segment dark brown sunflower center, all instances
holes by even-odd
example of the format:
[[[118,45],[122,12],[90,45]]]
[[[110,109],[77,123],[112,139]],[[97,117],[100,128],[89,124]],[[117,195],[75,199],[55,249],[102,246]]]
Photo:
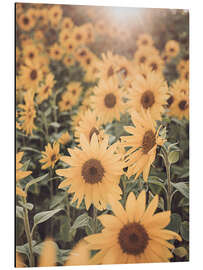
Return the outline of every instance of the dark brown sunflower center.
[[[58,13],[56,11],[54,14],[54,17],[57,17],[58,15]]]
[[[155,102],[155,100],[153,92],[149,90],[145,91],[141,97],[141,103],[145,110],[146,109],[147,109],[151,107]]]
[[[122,73],[125,78],[126,78],[128,74],[128,70],[124,67],[121,67],[119,71],[120,72]]]
[[[173,52],[174,52],[174,48],[170,48],[170,51]]]
[[[55,54],[58,55],[59,55],[59,51],[57,50],[55,50]]]
[[[148,41],[147,40],[143,40],[142,43],[143,45],[147,45],[148,43]]]
[[[29,54],[29,58],[31,58],[31,60],[34,56],[34,55],[31,51]]]
[[[151,63],[151,65],[150,65],[153,71],[156,71],[158,69],[158,65],[155,63]]]
[[[65,25],[66,28],[69,28],[69,24],[67,22]]]
[[[68,105],[66,106],[70,105],[70,101],[68,101],[70,100],[66,101],[65,105]]]
[[[72,91],[73,96],[74,95],[76,94],[76,90],[74,88]]]
[[[84,50],[82,50],[79,55],[82,56],[86,56],[87,54],[88,53]]]
[[[94,133],[97,135],[99,135],[99,132],[97,128],[94,127],[90,130],[89,135],[89,142],[90,142],[92,137]]]
[[[143,140],[142,145],[143,149],[142,150],[144,154],[146,154],[153,148],[156,143],[156,138],[154,132],[151,130],[147,130],[149,131],[146,131],[143,137]]]
[[[37,71],[36,70],[32,70],[30,74],[30,78],[33,80],[35,80],[37,77]]]
[[[104,169],[102,165],[99,160],[93,159],[89,159],[91,160],[86,161],[83,166],[82,168],[82,172],[81,172],[84,179],[86,183],[93,184],[100,182],[101,182],[104,175]]]
[[[77,34],[76,36],[76,40],[78,40],[78,41],[82,39],[82,38],[81,34]]]
[[[178,105],[180,109],[180,110],[184,111],[185,110],[188,108],[188,104],[186,100],[181,100],[183,101],[180,101]]]
[[[69,49],[72,49],[73,48],[72,44],[69,44]]]
[[[168,97],[167,104],[168,108],[171,106],[174,101],[174,97],[172,96],[171,95],[169,99]]]
[[[138,255],[144,252],[144,251],[148,244],[149,238],[149,237],[145,229],[141,224],[134,222],[135,223],[130,223],[124,226],[121,230],[119,234],[118,240],[121,248],[123,252],[128,254],[131,255]]]
[[[141,56],[143,57],[140,57],[140,63],[144,63],[146,61],[146,57],[145,56]]]
[[[88,58],[86,60],[87,65],[90,65],[91,64],[91,60],[92,59]]]
[[[55,161],[56,159],[56,155],[54,153],[51,157],[51,161]]]
[[[44,93],[46,94],[48,92],[49,88],[49,86],[46,86],[44,89]]]
[[[189,76],[189,72],[186,72],[185,77],[186,80],[188,80]]]
[[[104,99],[105,106],[108,108],[113,108],[115,106],[116,102],[116,96],[112,93],[108,94],[107,94]]]
[[[29,23],[29,18],[28,17],[24,17],[23,21],[24,25],[30,24]]]
[[[111,77],[114,73],[113,67],[111,66],[110,66],[107,73],[107,77]]]

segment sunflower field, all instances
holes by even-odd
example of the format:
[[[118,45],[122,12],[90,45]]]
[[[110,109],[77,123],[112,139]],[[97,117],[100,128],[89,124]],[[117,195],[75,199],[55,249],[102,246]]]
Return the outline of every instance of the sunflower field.
[[[88,265],[189,261],[189,14],[188,10],[127,8],[63,5],[16,3],[15,9],[16,23],[16,87],[15,91],[16,125],[16,220],[15,225],[16,267]]]

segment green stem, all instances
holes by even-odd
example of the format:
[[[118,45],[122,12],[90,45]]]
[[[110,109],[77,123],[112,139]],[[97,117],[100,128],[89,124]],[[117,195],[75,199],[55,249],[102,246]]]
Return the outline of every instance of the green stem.
[[[53,182],[52,180],[50,182],[49,180],[50,186],[50,201],[53,201],[53,195],[54,191]],[[53,178],[53,170],[51,166],[49,169],[49,179],[52,179]],[[53,233],[53,225],[51,222],[51,227],[50,230],[52,236]]]
[[[93,215],[94,229],[95,234],[97,231],[96,220],[97,222],[97,211],[96,207],[93,206]]]
[[[29,247],[29,255],[30,255],[29,257],[30,267],[34,267],[34,259],[32,245],[32,237],[31,235],[29,221],[28,212],[27,208],[23,208],[24,214],[24,223],[26,235]],[[26,198],[24,198],[24,203],[26,206]]]
[[[170,163],[168,162],[166,162],[165,165],[166,166],[167,180],[168,191],[167,196],[167,210],[171,210],[171,194],[172,190],[171,183],[170,168]]]

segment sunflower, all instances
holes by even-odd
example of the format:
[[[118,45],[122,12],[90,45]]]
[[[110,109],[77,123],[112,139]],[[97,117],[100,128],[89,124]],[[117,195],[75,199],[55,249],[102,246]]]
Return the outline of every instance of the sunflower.
[[[87,244],[89,244],[83,239],[79,241],[71,251],[68,256],[67,260],[64,265],[65,266],[88,265],[90,264],[90,256],[91,256],[90,252],[87,248]]]
[[[38,59],[39,52],[36,46],[32,44],[33,45],[30,45],[23,47],[23,55],[25,62],[27,59],[30,60],[32,63],[32,61],[36,61],[37,57]]]
[[[88,48],[84,47],[80,47],[76,49],[74,53],[74,56],[75,58],[79,63],[84,62],[85,62],[85,59],[89,56],[90,52]]]
[[[86,68],[86,72],[84,77],[84,81],[87,82],[95,82],[99,77],[99,69],[97,68],[97,64],[98,62],[96,56],[95,56],[92,63]],[[88,58],[85,60],[88,61]]]
[[[83,28],[85,32],[85,43],[90,43],[94,42],[94,29],[92,23],[85,23],[87,24],[83,24]]]
[[[71,54],[73,55],[75,50],[77,46],[76,42],[74,41],[75,40],[71,38],[69,39],[65,42],[63,44],[64,52],[65,50],[66,54],[70,55]]]
[[[30,14],[21,14],[17,20],[19,27],[24,31],[30,31],[35,25],[36,21],[30,16],[28,15]]]
[[[127,103],[128,109],[130,113],[135,112],[133,111],[141,112],[142,109],[146,110],[145,111],[149,109],[151,115],[154,120],[161,120],[161,115],[164,111],[164,107],[163,107],[167,102],[168,95],[167,94],[168,88],[166,82],[164,81],[162,76],[153,72],[149,73],[146,79],[143,76],[137,75],[135,79],[132,83],[132,87],[129,92],[128,96],[129,100]]]
[[[184,59],[180,60],[177,66],[177,69],[180,75],[181,74],[187,69],[188,69],[189,65],[189,60],[182,60]]]
[[[110,52],[108,51],[106,55],[103,52],[102,56],[102,60],[98,61],[97,68],[99,69],[98,76],[100,79],[107,80],[116,74],[116,61],[118,61],[118,57],[114,55]]]
[[[178,54],[180,50],[180,46],[178,42],[174,40],[170,40],[166,43],[165,48],[165,50],[166,54],[172,57],[176,57]]]
[[[74,100],[72,101],[76,101],[74,102],[78,101],[79,98],[82,91],[83,90],[80,82],[75,82],[73,81],[67,85],[67,91],[72,99]]]
[[[149,57],[147,61],[147,64],[151,70],[152,71],[159,73],[161,73],[162,75],[164,64],[163,66],[163,61],[161,57],[158,55],[153,55]]]
[[[67,131],[63,133],[60,137],[58,141],[59,143],[65,145],[69,142],[70,142],[71,138],[71,137],[68,131]]]
[[[29,8],[26,13],[28,17],[31,17],[35,22],[37,18],[37,10],[34,8]]]
[[[165,64],[171,61],[172,57],[166,54],[165,50],[161,55],[161,57]]]
[[[122,192],[118,185],[119,183],[120,177],[123,173],[122,169],[124,164],[120,160],[120,156],[116,154],[113,154],[113,146],[108,147],[108,140],[107,136],[100,144],[98,140],[96,133],[94,133],[92,137],[90,142],[86,139],[85,135],[81,134],[80,139],[80,143],[82,150],[78,148],[68,150],[71,155],[71,157],[65,156],[60,159],[71,166],[71,167],[64,169],[60,169],[55,172],[60,175],[66,178],[59,186],[59,189],[70,185],[68,192],[75,193],[73,197],[72,202],[76,201],[79,206],[84,197],[87,211],[92,203],[95,207],[101,210],[106,208],[108,201],[108,195],[115,198],[115,200],[119,200]]]
[[[69,32],[73,29],[74,25],[74,24],[71,18],[69,17],[65,17],[62,21],[61,28],[64,29],[68,30]]]
[[[146,192],[142,190],[137,199],[132,191],[129,195],[126,202],[125,209],[123,207],[118,201],[111,200],[111,205],[114,215],[105,214],[98,217],[104,227],[101,233],[90,235],[83,239],[89,243],[88,248],[93,250],[97,249],[101,250],[89,261],[93,264],[115,264],[138,263],[167,262],[174,256],[169,249],[174,249],[174,245],[168,242],[167,240],[177,239],[179,241],[183,240],[178,234],[170,230],[164,229],[170,222],[171,211],[165,211],[154,214],[157,207],[159,199],[157,194],[152,200],[146,209]]]
[[[61,60],[62,56],[63,56],[63,51],[60,45],[59,47],[59,44],[55,43],[50,47],[49,52],[49,54],[51,58],[52,59],[57,61]]]
[[[136,65],[145,64],[147,64],[148,58],[153,55],[158,55],[159,53],[157,49],[153,47],[149,46],[145,46],[147,47],[141,47],[135,52],[134,57],[134,61]]]
[[[51,7],[48,11],[49,20],[51,23],[51,25],[55,27],[56,25],[57,27],[62,17],[63,12],[61,7],[58,5],[53,5],[53,7]]]
[[[48,13],[49,15],[48,10],[47,8],[42,8],[44,9],[37,9],[37,12],[36,10],[38,24],[41,26],[47,25],[48,23]]]
[[[28,176],[33,172],[31,171],[24,171],[22,170],[23,164],[19,161],[21,161],[24,154],[24,152],[18,152],[16,155],[16,194],[24,197],[26,196],[26,193],[18,186],[18,182],[22,179],[23,179]]]
[[[75,64],[75,58],[74,57],[70,55],[66,55],[63,59],[63,62],[67,68],[68,67],[71,66]]]
[[[65,47],[66,45],[66,44],[71,37],[71,33],[67,30],[65,29],[61,31],[59,35],[59,41],[61,45],[61,46]]]
[[[148,109],[147,113],[142,110],[140,114],[136,113],[131,114],[131,118],[133,123],[135,127],[129,126],[124,126],[124,129],[132,135],[130,136],[122,136],[121,139],[124,147],[131,147],[126,153],[125,158],[126,163],[126,167],[128,167],[127,176],[129,177],[132,175],[136,174],[135,181],[143,171],[143,177],[146,182],[147,180],[151,165],[155,159],[157,145],[161,145],[165,142],[159,135],[159,128],[157,132],[155,129],[155,123],[150,114]]]
[[[41,85],[37,90],[37,95],[38,93],[37,100],[38,104],[41,104],[44,100],[48,99],[49,95],[50,97],[52,93],[52,89],[55,83],[54,77],[51,73],[47,75],[45,80],[45,84]]]
[[[124,57],[120,56],[117,58],[116,65],[116,71],[119,76],[124,80],[124,84],[125,82],[125,81],[128,77],[133,75],[133,67],[131,62]]]
[[[153,46],[153,42],[154,43],[151,35],[147,34],[140,34],[138,37],[137,41],[137,45],[138,47],[147,46]]]
[[[22,66],[20,70],[20,73],[21,79],[25,88],[28,89],[32,88],[30,89],[36,90],[38,86],[40,81],[42,80],[43,76],[42,72],[40,69],[40,67],[38,61],[32,62],[28,60],[27,59],[25,66]]]
[[[62,98],[59,102],[58,104],[59,108],[59,109],[61,112],[71,110],[71,109],[76,103],[75,99],[74,101],[73,99],[69,92],[65,92],[62,96]]]
[[[78,46],[84,44],[85,44],[85,40],[86,36],[85,37],[85,32],[82,26],[79,27],[79,26],[75,27],[74,28],[72,34],[72,38],[73,38],[77,45]]]
[[[42,30],[36,30],[34,33],[34,39],[38,42],[39,41],[44,42],[44,40],[45,38]]]
[[[111,122],[115,119],[119,121],[120,119],[120,113],[124,113],[125,105],[123,99],[123,91],[119,88],[118,87],[118,82],[116,78],[115,77],[106,81],[102,80],[100,80],[98,85],[94,90],[94,96],[91,97],[92,105],[93,110],[95,110],[95,112],[104,124]]]
[[[80,142],[80,134],[84,134],[87,140],[90,142],[92,137],[94,133],[98,136],[98,139],[100,142],[103,137],[103,132],[101,128],[101,123],[95,111],[87,110],[80,120],[78,127],[76,127],[75,132],[76,141]]]
[[[56,163],[60,158],[59,149],[59,144],[58,142],[54,142],[53,147],[48,143],[47,147],[46,145],[45,147],[45,151],[42,152],[43,157],[40,161],[41,163],[45,163],[42,167],[42,169],[46,169],[50,167],[54,168],[54,167]]]
[[[84,57],[80,63],[82,67],[86,70],[88,69],[93,65],[95,66],[98,60],[96,56],[97,55],[92,54],[94,53],[89,52],[85,58]]]
[[[20,104],[19,106],[23,111],[20,112],[20,116],[19,120],[22,121],[21,127],[26,133],[26,135],[31,135],[33,130],[34,128],[35,130],[34,120],[36,116],[36,113],[34,105],[34,92],[30,90],[26,92],[26,93],[24,96],[25,104]]]
[[[180,74],[180,79],[189,81],[189,61],[188,63],[185,67],[185,68]]]

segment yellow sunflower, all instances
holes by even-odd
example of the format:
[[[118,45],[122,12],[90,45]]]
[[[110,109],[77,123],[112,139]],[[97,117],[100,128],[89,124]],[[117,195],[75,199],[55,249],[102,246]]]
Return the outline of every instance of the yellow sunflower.
[[[36,21],[30,16],[28,15],[30,14],[23,14],[25,13],[21,14],[17,20],[19,27],[24,31],[30,31],[35,25]]]
[[[65,47],[66,45],[66,44],[71,37],[71,34],[69,30],[68,30],[65,29],[61,31],[59,35],[59,41],[62,47]]]
[[[122,169],[124,164],[120,160],[120,156],[116,154],[113,154],[113,146],[108,147],[108,138],[105,138],[100,144],[98,141],[97,135],[94,133],[90,142],[86,139],[85,135],[81,134],[80,141],[81,149],[77,148],[68,150],[71,156],[67,156],[61,157],[61,160],[70,165],[72,167],[57,170],[56,173],[67,178],[59,185],[59,189],[70,185],[68,193],[69,192],[74,194],[72,202],[77,201],[77,206],[81,203],[84,197],[87,211],[92,203],[95,207],[101,210],[106,209],[108,202],[108,195],[118,200],[120,199],[120,195],[122,192],[118,185],[119,183],[120,177],[123,173]]]
[[[22,170],[23,164],[20,162],[24,154],[24,152],[18,152],[16,155],[16,194],[21,196],[26,197],[26,193],[18,186],[18,182],[22,179],[28,176],[33,172],[31,171],[24,171]]]
[[[62,98],[59,102],[58,104],[59,108],[59,109],[61,112],[71,110],[72,107],[76,104],[76,100],[73,100],[72,95],[71,96],[69,92],[65,92],[62,96]]]
[[[180,49],[180,46],[178,42],[174,40],[170,40],[166,43],[165,48],[165,50],[166,54],[172,57],[176,57],[179,53]]]
[[[85,61],[86,57],[90,54],[90,50],[86,47],[80,47],[76,49],[74,53],[74,56],[76,60],[80,63]]]
[[[48,19],[49,15],[48,10],[47,8],[42,8],[44,9],[37,9],[36,13],[37,15],[37,21],[40,26],[43,26],[48,24]]]
[[[75,101],[79,101],[78,100],[82,91],[83,90],[80,82],[75,82],[73,81],[67,85],[67,91],[72,99]]]
[[[83,24],[83,28],[85,32],[85,43],[90,43],[94,42],[95,38],[94,37],[94,29],[92,23],[85,23],[87,24]]]
[[[88,70],[93,65],[95,66],[98,60],[96,56],[97,55],[95,55],[91,52],[89,52],[86,57],[81,60],[83,61],[80,61],[81,66],[86,70]]]
[[[61,59],[63,55],[63,50],[60,45],[56,43],[52,45],[49,50],[49,54],[51,58],[52,59],[57,61],[61,60]]]
[[[86,72],[84,77],[84,81],[89,82],[95,82],[99,77],[99,69],[97,67],[98,60],[97,60],[96,56],[95,56],[92,63],[87,68],[87,64],[86,67]],[[89,61],[87,57],[86,62],[88,62]]]
[[[145,34],[140,34],[138,37],[137,41],[137,45],[138,47],[147,46],[153,46],[153,42],[154,43],[151,35],[144,33]]]
[[[97,64],[97,68],[99,69],[98,76],[100,79],[107,80],[113,76],[115,76],[116,72],[116,63],[118,59],[118,57],[114,55],[110,52],[108,51],[105,56],[104,52],[102,55],[102,60],[99,60]]]
[[[92,108],[104,124],[111,122],[115,119],[119,121],[120,119],[120,113],[124,113],[125,105],[123,99],[123,92],[118,86],[118,82],[116,78],[115,77],[106,81],[102,80],[100,80],[98,85],[94,90],[94,96],[91,97],[92,104]]]
[[[177,67],[177,71],[178,69],[179,74],[182,74],[187,68],[188,70],[189,64],[189,60],[185,60],[181,59],[178,64]]]
[[[87,140],[90,142],[92,137],[94,133],[98,136],[98,140],[101,141],[104,135],[102,130],[101,128],[101,124],[100,120],[95,112],[96,111],[87,110],[82,117],[80,121],[78,126],[76,127],[75,132],[76,141],[80,142],[80,134],[84,134]]]
[[[159,55],[159,51],[154,47],[150,46],[145,46],[147,47],[141,47],[137,49],[134,55],[134,61],[136,65],[145,64],[147,64],[148,58],[153,55]]]
[[[143,177],[146,182],[147,180],[151,165],[155,159],[156,153],[157,145],[161,145],[165,142],[159,135],[159,128],[157,132],[155,129],[155,122],[152,118],[148,110],[147,112],[142,111],[140,114],[136,113],[131,114],[131,118],[133,123],[135,127],[129,126],[124,126],[124,129],[129,133],[133,135],[129,136],[122,136],[121,139],[124,147],[131,147],[126,153],[125,158],[126,163],[126,167],[128,167],[127,176],[129,177],[132,175],[136,174],[134,179],[136,180],[143,171]]]
[[[40,168],[45,169],[46,169],[50,167],[54,168],[54,167],[56,163],[60,158],[59,149],[59,143],[54,141],[53,148],[49,142],[47,146],[45,146],[45,151],[42,152],[43,158],[39,161],[42,163],[46,163]]]
[[[65,30],[71,31],[73,29],[74,25],[73,20],[69,17],[65,17],[62,21],[61,28],[63,29],[67,29]]]
[[[128,77],[133,75],[133,67],[131,62],[124,57],[123,56],[119,56],[117,59],[116,64],[116,71],[119,76],[124,80],[124,84],[125,82],[125,81]]]
[[[70,55],[66,55],[63,59],[63,63],[68,67],[74,65],[75,63],[75,58],[74,57]]]
[[[59,143],[65,145],[69,142],[70,142],[71,138],[71,137],[68,131],[67,131],[63,133],[60,137],[58,141]]]
[[[180,79],[189,81],[189,61],[188,63],[185,67],[185,68],[180,74]]]
[[[85,44],[85,40],[86,36],[85,37],[85,32],[82,26],[79,27],[79,26],[75,27],[74,28],[72,34],[72,38],[73,38],[77,45],[78,46],[84,44]]]
[[[48,11],[49,20],[51,23],[51,25],[55,27],[58,26],[59,23],[62,17],[63,13],[63,12],[62,8],[58,5],[53,5]]]
[[[25,66],[21,66],[20,73],[21,79],[24,86],[27,90],[31,88],[31,89],[36,90],[38,86],[40,81],[42,80],[43,76],[41,69],[40,71],[40,66],[38,61],[32,62],[27,60]]]
[[[152,71],[159,73],[161,73],[162,75],[164,64],[162,58],[158,55],[153,55],[149,57],[147,61],[147,64],[148,66],[151,70]]]
[[[74,39],[72,38],[69,39],[65,42],[64,42],[62,46],[63,46],[64,50],[66,53],[66,54],[70,55],[70,54],[74,55],[74,52],[77,46],[77,45]]]
[[[25,62],[27,59],[31,61],[36,61],[37,57],[38,59],[39,52],[37,48],[33,43],[32,45],[30,45],[23,47],[23,55]]]
[[[38,104],[41,104],[44,100],[48,99],[49,95],[50,97],[52,93],[52,89],[55,83],[55,82],[53,74],[52,75],[51,73],[46,76],[45,83],[38,88],[37,91],[38,97],[37,95],[37,100]]]
[[[126,202],[125,210],[119,202],[111,200],[111,205],[114,215],[105,214],[98,217],[104,227],[101,233],[90,235],[84,238],[85,241],[89,243],[88,248],[95,250],[100,250],[90,261],[91,264],[116,264],[139,263],[168,262],[174,256],[170,250],[174,249],[174,245],[168,242],[168,240],[176,239],[179,241],[183,240],[178,234],[170,230],[164,229],[170,222],[171,211],[160,212],[155,214],[158,204],[159,199],[157,194],[152,200],[146,209],[146,192],[142,190],[137,199],[132,191],[129,195]]]
[[[167,95],[168,90],[167,83],[164,81],[162,76],[153,72],[148,74],[146,80],[143,76],[137,75],[135,79],[132,83],[132,87],[129,92],[127,106],[130,113],[135,112],[133,111],[141,112],[142,109],[147,110],[149,110],[151,115],[154,120],[161,120],[161,116],[164,111],[164,107],[163,106],[167,104],[168,93]]]
[[[167,54],[166,54],[165,50],[161,55],[161,57],[163,61],[165,64],[171,61],[172,57]]]
[[[35,130],[34,120],[36,116],[36,113],[34,105],[34,92],[30,90],[26,92],[26,93],[24,96],[25,104],[20,104],[19,106],[23,111],[20,112],[20,116],[19,120],[22,121],[21,125],[21,129],[23,129],[26,133],[26,135],[32,135],[32,132],[34,128]]]

